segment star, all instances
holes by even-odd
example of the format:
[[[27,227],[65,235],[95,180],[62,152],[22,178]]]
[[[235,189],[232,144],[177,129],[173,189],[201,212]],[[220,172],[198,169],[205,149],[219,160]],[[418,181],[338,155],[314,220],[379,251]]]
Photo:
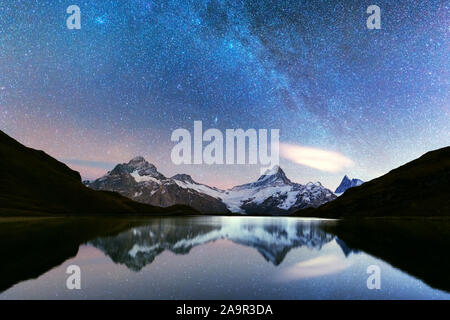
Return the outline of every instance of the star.
[[[106,22],[106,18],[104,16],[100,16],[95,19],[95,20],[97,24],[105,24]]]

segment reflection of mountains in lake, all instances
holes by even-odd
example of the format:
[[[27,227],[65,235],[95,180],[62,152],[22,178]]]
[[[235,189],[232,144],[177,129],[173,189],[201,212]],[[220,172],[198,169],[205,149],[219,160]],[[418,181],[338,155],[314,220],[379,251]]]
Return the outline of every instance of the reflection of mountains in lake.
[[[91,243],[107,254],[114,262],[124,264],[130,269],[139,270],[154,260],[156,256],[165,250],[169,250],[177,254],[187,254],[193,247],[220,239],[225,239],[254,248],[268,261],[276,265],[280,264],[290,250],[302,246],[318,250],[334,239],[346,256],[356,250],[374,256],[437,289],[450,291],[450,279],[447,275],[450,268],[450,256],[448,250],[450,243],[450,221],[440,220],[396,220],[376,219],[364,221],[319,221],[290,218],[210,217],[194,217],[126,219],[109,217],[101,218],[67,218],[0,220],[0,293],[14,285],[25,280],[39,277],[68,259],[77,255],[79,246],[85,243]]]
[[[313,221],[299,223],[293,220],[287,219],[276,223],[264,221],[254,221],[237,219],[229,221],[225,218],[221,225],[192,224],[186,219],[182,225],[178,219],[163,219],[142,227],[137,227],[113,237],[99,238],[89,243],[101,250],[110,257],[116,263],[124,264],[129,268],[136,271],[153,262],[157,255],[167,250],[177,254],[188,254],[193,247],[222,239],[226,239],[236,243],[254,248],[268,261],[275,265],[279,265],[291,249],[301,247],[320,249],[327,243],[334,239],[333,235],[325,232]],[[343,248],[344,253],[349,253]]]

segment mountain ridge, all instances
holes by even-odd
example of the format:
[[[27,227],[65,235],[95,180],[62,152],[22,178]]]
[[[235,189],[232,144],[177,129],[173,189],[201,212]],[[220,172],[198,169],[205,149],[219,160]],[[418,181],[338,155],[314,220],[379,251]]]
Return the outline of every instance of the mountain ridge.
[[[236,186],[226,190],[221,189],[196,182],[189,174],[177,174],[168,179],[157,170],[155,166],[139,156],[132,159],[127,163],[118,164],[115,168],[103,176],[86,184],[91,188],[98,190],[108,190],[117,192],[136,201],[156,205],[166,206],[176,204],[188,205],[204,213],[228,213],[278,215],[283,215],[300,208],[316,207],[326,202],[333,200],[336,196],[329,190],[323,187],[319,182],[302,185],[291,181],[279,166],[275,166],[264,173],[254,182]]]
[[[138,202],[156,206],[167,207],[173,205],[185,205],[190,206],[203,213],[230,213],[225,205],[218,199],[210,194],[214,189],[195,182],[190,176],[183,174],[179,174],[169,178],[159,172],[155,166],[147,161],[143,157],[139,156],[133,158],[127,163],[118,164],[110,171],[103,176],[93,181],[87,183],[87,186],[95,190],[105,190],[117,192],[122,195]],[[203,188],[205,192],[199,192]],[[211,192],[207,192],[208,187]]]

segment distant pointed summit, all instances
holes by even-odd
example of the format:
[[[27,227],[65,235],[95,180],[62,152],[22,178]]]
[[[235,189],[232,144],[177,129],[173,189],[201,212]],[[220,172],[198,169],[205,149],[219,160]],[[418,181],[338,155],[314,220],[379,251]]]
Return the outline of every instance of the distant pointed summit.
[[[277,165],[272,168],[267,170],[264,174],[260,176],[256,182],[249,183],[233,187],[231,190],[256,189],[264,188],[271,186],[277,186],[292,185],[291,181],[286,175],[282,169]]]
[[[341,194],[343,193],[350,188],[354,187],[359,186],[364,183],[362,180],[358,179],[351,179],[346,175],[345,175],[342,180],[339,186],[338,187],[335,191],[336,194]]]
[[[277,174],[281,171],[282,173],[283,171],[279,165],[275,165],[273,168],[269,169],[267,169],[263,175],[264,176]]]
[[[276,165],[271,169],[267,170],[263,175],[261,175],[257,181],[259,182],[272,183],[279,182],[284,184],[288,184],[292,183],[287,177],[285,173],[281,168],[280,166]]]

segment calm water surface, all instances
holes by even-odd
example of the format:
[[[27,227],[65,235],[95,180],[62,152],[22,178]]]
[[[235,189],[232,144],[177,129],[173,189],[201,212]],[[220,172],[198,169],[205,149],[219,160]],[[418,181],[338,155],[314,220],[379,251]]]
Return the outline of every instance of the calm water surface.
[[[280,217],[182,217],[178,218],[159,218],[127,219],[109,218],[13,220],[0,219],[1,262],[0,273],[0,299],[450,299],[448,244],[448,222],[390,221],[347,223],[329,220],[314,220]],[[81,290],[67,290],[66,285],[68,265],[78,265],[81,269]],[[381,290],[367,289],[367,268],[372,264],[381,268]]]

